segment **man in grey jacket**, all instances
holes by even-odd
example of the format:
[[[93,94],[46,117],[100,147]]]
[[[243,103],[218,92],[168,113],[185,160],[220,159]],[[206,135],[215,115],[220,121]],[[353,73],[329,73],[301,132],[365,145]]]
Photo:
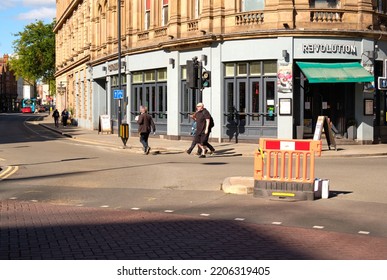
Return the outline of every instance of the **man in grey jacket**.
[[[151,149],[148,144],[148,139],[151,132],[152,130],[155,134],[156,129],[152,116],[148,113],[148,109],[144,106],[140,106],[140,115],[136,117],[138,125],[138,131],[140,139],[140,141],[143,146],[144,150],[144,154],[148,155]]]

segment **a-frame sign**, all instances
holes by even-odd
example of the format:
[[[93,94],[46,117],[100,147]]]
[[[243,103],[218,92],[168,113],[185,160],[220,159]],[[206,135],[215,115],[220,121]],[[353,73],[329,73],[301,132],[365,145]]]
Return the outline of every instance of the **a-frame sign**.
[[[319,116],[317,120],[316,126],[314,134],[313,140],[321,140],[322,133],[323,129],[325,134],[329,149],[330,151],[333,146],[336,151],[337,149],[336,142],[334,136],[332,132],[332,126],[330,120],[327,116]]]

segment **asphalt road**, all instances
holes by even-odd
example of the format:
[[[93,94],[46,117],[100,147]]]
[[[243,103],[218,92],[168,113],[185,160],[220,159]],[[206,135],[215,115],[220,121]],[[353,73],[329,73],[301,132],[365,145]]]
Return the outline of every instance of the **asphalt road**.
[[[387,163],[387,157],[357,158],[317,158],[316,171],[317,177],[330,179],[333,197],[325,200],[290,202],[265,200],[246,195],[226,195],[220,189],[224,178],[232,176],[252,176],[253,158],[222,156],[203,159],[179,153],[166,153],[146,156],[79,142],[57,135],[34,123],[38,116],[30,115],[4,115],[0,116],[0,166],[11,166],[14,173],[7,178],[0,178],[0,200],[14,200],[52,203],[50,204],[84,207],[110,208],[134,211],[140,210],[158,213],[173,213],[193,217],[206,217],[217,220],[234,220],[257,224],[282,225],[286,226],[383,237],[387,237],[387,222],[385,218],[387,211],[387,182],[384,169]]]

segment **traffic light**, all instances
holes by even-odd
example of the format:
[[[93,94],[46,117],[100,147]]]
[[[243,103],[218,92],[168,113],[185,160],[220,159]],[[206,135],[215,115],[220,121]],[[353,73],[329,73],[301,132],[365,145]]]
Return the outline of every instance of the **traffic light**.
[[[202,88],[209,87],[210,87],[210,81],[211,75],[210,71],[203,71],[202,76]]]
[[[198,88],[198,79],[199,67],[199,63],[197,60],[197,58],[193,58],[193,60],[187,60],[186,68],[187,70],[187,77],[186,79],[187,87],[192,88]]]
[[[387,90],[387,78],[383,77],[379,77],[378,80],[378,89],[381,90]]]

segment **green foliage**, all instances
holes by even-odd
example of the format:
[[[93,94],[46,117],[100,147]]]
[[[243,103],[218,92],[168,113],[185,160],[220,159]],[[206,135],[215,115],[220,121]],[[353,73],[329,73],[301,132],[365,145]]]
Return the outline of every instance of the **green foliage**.
[[[24,30],[16,34],[17,39],[13,43],[15,54],[10,60],[10,66],[17,77],[21,77],[32,85],[35,85],[37,80],[40,79],[50,84],[54,80],[55,68],[55,34],[53,31],[55,24],[55,19],[52,23],[46,24],[41,21],[37,21],[25,26]]]

